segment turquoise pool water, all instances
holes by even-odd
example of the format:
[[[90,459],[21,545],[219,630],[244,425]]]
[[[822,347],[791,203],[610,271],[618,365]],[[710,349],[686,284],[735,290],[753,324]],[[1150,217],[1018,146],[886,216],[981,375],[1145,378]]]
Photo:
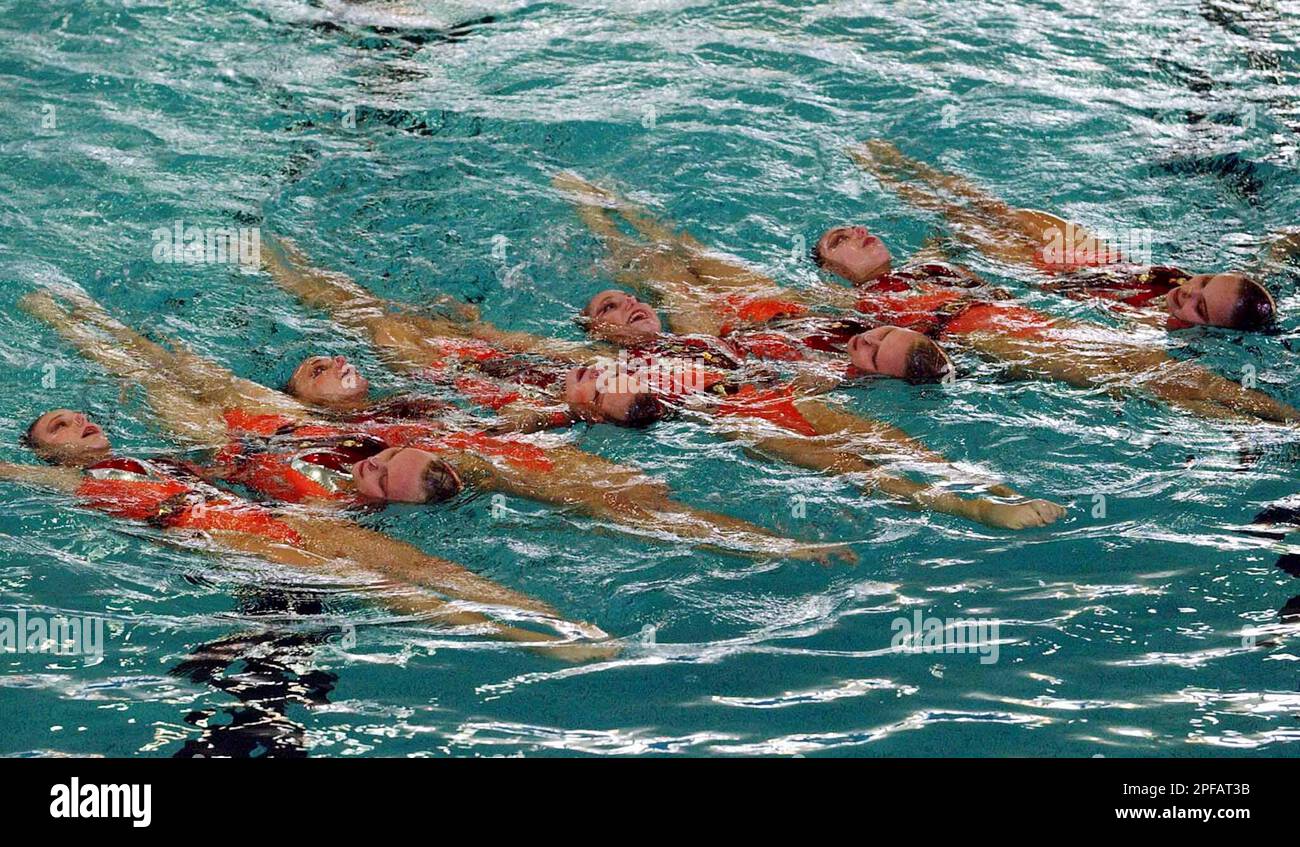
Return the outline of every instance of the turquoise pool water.
[[[78,358],[14,306],[39,283],[76,281],[128,322],[187,342],[245,376],[277,384],[304,353],[341,350],[397,390],[366,346],[298,307],[263,277],[220,266],[153,263],[151,231],[179,220],[203,226],[256,226],[293,236],[320,264],[346,271],[383,296],[415,302],[441,291],[475,300],[497,324],[576,339],[572,311],[600,286],[599,251],[548,179],[564,168],[616,186],[789,285],[813,277],[795,247],[837,221],[862,221],[905,256],[940,225],[865,179],[841,153],[855,139],[890,137],[912,155],[962,171],[1013,203],[1053,209],[1094,226],[1151,228],[1154,258],[1204,270],[1249,259],[1264,235],[1297,221],[1300,7],[1262,2],[958,2],[305,3],[0,2],[0,411],[4,460],[30,461],[15,439],[38,410],[63,405],[90,409],[129,453],[165,452],[139,395]],[[1234,531],[1269,503],[1297,492],[1294,435],[1262,428],[1230,430],[1149,403],[1006,378],[997,367],[962,357],[963,379],[948,388],[880,384],[839,394],[855,408],[896,423],[953,458],[1073,507],[1058,526],[1012,535],[866,500],[843,482],[764,463],[682,421],[639,434],[604,426],[573,434],[585,448],[651,469],[686,500],[805,538],[852,541],[862,561],[855,569],[744,560],[592,532],[588,520],[520,500],[495,513],[485,497],[437,510],[391,509],[366,520],[627,639],[619,659],[576,667],[381,612],[358,587],[179,547],[30,489],[0,487],[0,611],[107,618],[103,660],[0,655],[0,754],[166,756],[207,752],[369,756],[565,754],[1046,755],[1295,755],[1300,734],[1296,631],[1280,614],[1300,584],[1276,565],[1282,545]],[[1285,318],[1280,336],[1185,333],[1176,350],[1232,376],[1252,364],[1264,389],[1296,403],[1296,279],[1272,278]],[[998,620],[999,655],[891,653],[892,621],[914,614]],[[972,265],[1046,310],[1106,319],[1088,307],[1040,293],[973,255]]]

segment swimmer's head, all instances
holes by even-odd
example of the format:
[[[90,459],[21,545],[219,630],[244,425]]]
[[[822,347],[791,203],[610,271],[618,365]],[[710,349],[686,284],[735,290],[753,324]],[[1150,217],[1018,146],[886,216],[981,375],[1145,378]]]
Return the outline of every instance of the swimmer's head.
[[[389,448],[352,466],[352,475],[357,492],[366,499],[379,502],[434,503],[441,502],[459,493],[463,485],[454,468],[434,454],[414,448]]]
[[[366,400],[370,384],[344,356],[314,356],[306,359],[296,368],[287,385],[288,393],[302,401],[325,407],[332,407],[353,405]]]
[[[1276,306],[1270,294],[1259,283],[1240,273],[1195,274],[1165,296],[1165,309],[1171,316],[1192,324],[1222,327],[1244,331],[1262,331],[1276,321]]]
[[[83,413],[65,409],[57,409],[42,414],[28,428],[22,440],[42,459],[55,464],[78,466],[90,465],[109,457],[111,446],[109,440],[100,427],[95,424]]]
[[[606,422],[622,426],[639,428],[647,426],[663,416],[663,406],[653,393],[610,390],[601,390],[618,387],[604,384],[608,381],[602,378],[606,372],[597,367],[575,367],[566,374],[564,386],[564,398],[574,416],[590,423]]]
[[[883,326],[853,336],[848,343],[848,352],[853,366],[860,372],[903,379],[914,384],[939,382],[954,370],[952,363],[939,345],[929,338],[912,330],[890,326]]]
[[[589,330],[617,342],[639,340],[659,334],[662,330],[662,325],[655,309],[632,295],[617,289],[609,289],[596,294],[586,305],[580,315]]]
[[[822,235],[812,249],[812,258],[818,266],[835,274],[855,285],[862,285],[890,271],[891,254],[881,239],[871,234],[865,226],[845,226],[832,227]]]

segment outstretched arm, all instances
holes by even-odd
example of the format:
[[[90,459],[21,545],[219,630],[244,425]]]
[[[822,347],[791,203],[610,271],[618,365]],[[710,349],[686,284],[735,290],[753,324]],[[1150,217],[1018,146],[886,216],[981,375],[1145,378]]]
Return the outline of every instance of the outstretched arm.
[[[614,276],[618,283],[658,298],[667,313],[673,331],[682,334],[717,334],[726,319],[718,313],[719,298],[727,295],[784,296],[790,293],[769,278],[733,260],[710,251],[695,238],[654,217],[651,213],[571,173],[562,173],[554,178],[553,184],[569,196],[580,218],[592,232],[603,240],[616,270]],[[615,214],[633,228],[649,244],[638,244],[619,230]]]
[[[83,475],[79,469],[55,466],[0,463],[0,480],[8,481],[69,493],[75,492],[81,483]]]
[[[270,242],[263,250],[263,266],[277,283],[307,306],[327,311],[336,322],[369,338],[391,366],[408,373],[420,372],[446,355],[443,344],[450,339],[477,339],[506,350],[539,355],[563,361],[587,361],[595,351],[587,345],[560,341],[520,332],[507,332],[477,318],[477,310],[468,309],[462,304],[452,311],[454,317],[431,316],[412,313],[407,306],[379,298],[364,289],[344,274],[316,268],[297,247],[286,239]]]
[[[221,410],[236,408],[253,413],[280,414],[304,417],[310,414],[308,409],[284,393],[239,377],[228,369],[211,360],[196,355],[179,341],[172,341],[171,350],[156,343],[109,315],[102,306],[80,291],[68,290],[61,294],[71,304],[70,316],[83,325],[92,326],[111,337],[135,358],[162,372],[177,385],[186,389],[205,404]]]
[[[20,303],[21,308],[49,324],[85,358],[98,363],[115,376],[138,383],[145,388],[151,408],[168,429],[178,436],[202,445],[220,444],[224,441],[226,426],[220,411],[202,402],[183,386],[176,383],[167,372],[152,366],[150,362],[136,357],[131,351],[76,320],[45,291],[38,291],[25,296]]]
[[[1095,251],[1105,246],[1082,230],[1049,213],[1015,208],[985,192],[963,177],[942,171],[905,155],[894,145],[882,140],[873,140],[848,150],[848,154],[858,165],[872,174],[883,186],[893,190],[914,206],[943,215],[950,223],[957,238],[994,258],[1013,263],[1034,265],[1055,230],[1063,240],[1069,234],[1076,252],[1090,246]]]

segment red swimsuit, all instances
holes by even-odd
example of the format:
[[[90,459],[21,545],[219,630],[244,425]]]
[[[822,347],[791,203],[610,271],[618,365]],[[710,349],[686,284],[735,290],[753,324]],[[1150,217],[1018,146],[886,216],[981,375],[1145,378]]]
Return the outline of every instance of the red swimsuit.
[[[549,404],[529,389],[553,390],[563,377],[563,369],[551,362],[540,362],[522,355],[505,352],[484,341],[472,339],[432,338],[428,340],[437,346],[441,355],[427,366],[424,376],[432,381],[449,384],[473,403],[495,411],[518,401],[541,407]]]
[[[352,424],[302,424],[292,417],[273,414],[250,414],[241,410],[228,410],[225,417],[232,441],[216,455],[215,464],[224,479],[245,486],[265,496],[286,502],[301,502],[308,499],[349,500],[355,496],[348,484],[353,464],[392,447],[409,447],[436,453],[451,450],[469,452],[488,458],[499,458],[516,466],[546,473],[555,466],[543,449],[527,443],[494,438],[481,433],[450,431],[440,423],[365,415],[354,417]]]
[[[915,330],[938,340],[948,336],[989,333],[1028,339],[1042,338],[1056,323],[1049,315],[1009,303],[972,297],[957,281],[967,279],[945,265],[928,264],[883,276],[860,288],[871,293],[857,302],[856,309],[881,323]]]
[[[222,530],[260,536],[278,542],[297,544],[302,540],[296,531],[265,509],[208,486],[181,464],[164,461],[147,462],[128,458],[112,458],[88,467],[84,478],[75,495],[89,506],[124,519],[143,521],[168,529]]]
[[[707,394],[720,399],[713,409],[716,415],[758,418],[803,435],[816,435],[817,431],[795,406],[793,390],[788,386],[765,388],[749,383],[739,383],[725,372],[737,369],[744,357],[732,339],[720,339],[708,336],[659,337],[652,348],[630,353],[630,358],[641,360],[652,371],[669,359],[687,359],[692,378],[687,382],[677,368],[665,368],[675,381],[668,386],[660,386],[657,393],[668,403],[680,402],[688,397]]]
[[[1065,274],[1049,287],[1053,290],[1062,291],[1070,296],[1080,299],[1088,297],[1109,301],[1119,306],[1162,311],[1161,305],[1166,295],[1183,284],[1191,275],[1175,267],[1165,266],[1153,266],[1145,267],[1122,263],[1100,265],[1095,267],[1079,266],[1044,266],[1045,271]],[[1167,329],[1174,330],[1190,328],[1195,325],[1169,315],[1166,324]]]

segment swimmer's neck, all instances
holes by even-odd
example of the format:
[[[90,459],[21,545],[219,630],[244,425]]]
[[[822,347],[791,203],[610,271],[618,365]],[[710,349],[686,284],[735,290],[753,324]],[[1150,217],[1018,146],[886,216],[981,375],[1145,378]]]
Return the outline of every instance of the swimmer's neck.
[[[323,407],[329,412],[335,415],[343,415],[355,413],[367,410],[376,404],[371,399],[366,398],[359,400],[346,400],[334,401]]]

